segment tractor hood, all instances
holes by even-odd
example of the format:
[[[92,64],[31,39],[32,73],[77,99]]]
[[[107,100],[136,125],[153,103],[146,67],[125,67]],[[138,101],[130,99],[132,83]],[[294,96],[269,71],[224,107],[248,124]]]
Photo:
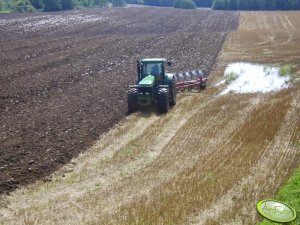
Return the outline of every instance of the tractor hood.
[[[155,77],[152,75],[148,75],[142,79],[139,83],[140,86],[153,86],[155,81]]]

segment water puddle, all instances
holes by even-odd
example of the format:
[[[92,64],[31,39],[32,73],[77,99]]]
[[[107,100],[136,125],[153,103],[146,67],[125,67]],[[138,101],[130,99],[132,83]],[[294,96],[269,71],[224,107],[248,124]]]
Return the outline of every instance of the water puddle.
[[[259,92],[264,93],[274,91],[278,91],[289,86],[290,80],[290,71],[288,67],[281,67],[270,65],[264,65],[245,63],[239,63],[241,62],[228,65],[224,73],[224,79],[215,85],[218,86],[228,82],[228,87],[219,94],[223,95],[230,92],[237,93],[252,93]]]

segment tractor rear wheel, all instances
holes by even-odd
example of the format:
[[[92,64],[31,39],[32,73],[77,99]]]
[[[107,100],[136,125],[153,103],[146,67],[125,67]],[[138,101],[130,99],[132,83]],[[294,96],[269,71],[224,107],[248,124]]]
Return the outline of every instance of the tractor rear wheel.
[[[158,97],[157,101],[159,112],[163,113],[167,113],[169,109],[169,93],[168,89],[164,88],[163,89],[159,89],[158,93]]]
[[[138,90],[136,89],[129,89],[127,97],[128,97],[128,113],[132,113],[136,111],[137,111],[138,107],[138,99],[137,101]]]
[[[172,80],[170,86],[170,106],[175,106],[176,104],[177,91],[176,86],[176,81],[174,80]]]

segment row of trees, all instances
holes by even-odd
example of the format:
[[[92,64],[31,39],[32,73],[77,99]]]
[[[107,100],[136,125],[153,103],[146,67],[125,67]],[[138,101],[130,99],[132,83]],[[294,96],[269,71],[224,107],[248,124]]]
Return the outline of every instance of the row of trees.
[[[135,4],[143,4],[152,6],[171,7],[179,8],[192,9],[198,7],[211,7],[213,0],[0,0],[0,10],[8,10],[14,12],[23,12],[46,11],[52,11],[69,10],[77,8],[86,7],[105,7],[109,5],[121,7],[126,5],[126,3]]]
[[[193,9],[197,7],[194,1],[192,0],[176,0],[174,3],[174,7],[177,8],[189,9]]]
[[[3,11],[4,7],[4,2],[1,0],[0,1],[0,11]]]
[[[214,0],[213,2],[212,9],[229,10],[299,10],[300,8],[300,0]]]
[[[0,11],[5,10],[16,12],[33,12],[37,10],[40,11],[51,11],[70,10],[75,8],[88,7],[105,7],[109,5],[121,7],[126,5],[126,3],[137,4],[143,4],[152,6],[171,7],[179,8],[192,9],[198,7],[211,7],[217,10],[300,10],[300,0],[0,0]]]
[[[126,0],[5,0],[7,1],[0,0],[0,11],[7,10],[13,12],[25,12],[46,11],[44,12],[52,11],[71,10],[76,8],[99,7],[105,7],[110,4],[115,7],[126,6]]]
[[[191,4],[195,6],[196,7],[211,7],[212,3],[213,0],[192,0],[186,1],[180,0],[182,1],[176,0],[144,0],[144,4],[146,5],[155,6],[167,7],[171,7],[175,6],[179,4],[179,5],[186,6],[187,4]]]
[[[174,0],[159,0],[144,0],[144,5],[157,6],[169,6],[167,7],[177,6],[180,8],[188,8],[203,7],[207,7],[219,10],[300,10],[300,0]]]

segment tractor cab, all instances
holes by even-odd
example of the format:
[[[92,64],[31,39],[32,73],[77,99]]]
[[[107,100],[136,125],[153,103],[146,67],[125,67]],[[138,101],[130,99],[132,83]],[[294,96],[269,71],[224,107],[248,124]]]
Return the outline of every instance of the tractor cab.
[[[165,64],[171,65],[169,64],[165,58],[147,58],[149,59],[144,59],[140,61],[138,61],[137,66],[137,70],[138,78],[137,83],[138,83],[142,80],[148,76],[153,76],[155,81],[155,85],[160,85],[165,83],[165,78],[164,80],[165,74]]]

